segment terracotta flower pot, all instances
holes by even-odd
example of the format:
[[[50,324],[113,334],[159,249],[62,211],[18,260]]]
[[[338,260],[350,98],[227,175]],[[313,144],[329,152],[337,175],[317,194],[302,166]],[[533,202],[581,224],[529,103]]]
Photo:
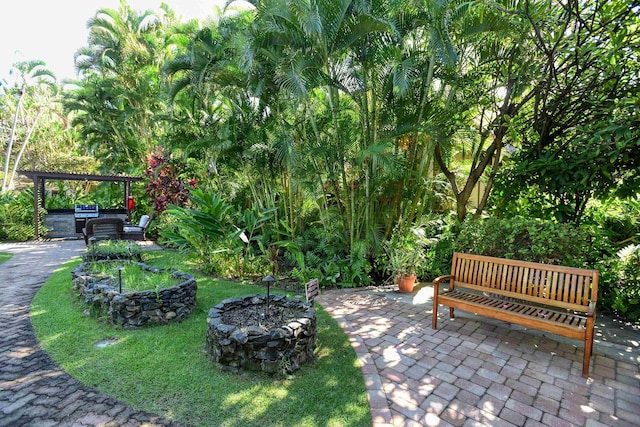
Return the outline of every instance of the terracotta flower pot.
[[[413,292],[416,279],[416,275],[412,275],[404,275],[400,276],[397,278],[397,282],[399,289],[400,292],[403,292],[408,293]]]

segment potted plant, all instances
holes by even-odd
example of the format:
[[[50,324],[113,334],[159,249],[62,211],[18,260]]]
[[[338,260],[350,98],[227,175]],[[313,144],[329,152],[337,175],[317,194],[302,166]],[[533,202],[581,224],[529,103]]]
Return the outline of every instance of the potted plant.
[[[412,292],[416,281],[416,267],[426,260],[426,253],[421,239],[416,231],[411,229],[404,233],[396,233],[386,245],[386,251],[388,259],[387,269],[392,275],[401,292]]]

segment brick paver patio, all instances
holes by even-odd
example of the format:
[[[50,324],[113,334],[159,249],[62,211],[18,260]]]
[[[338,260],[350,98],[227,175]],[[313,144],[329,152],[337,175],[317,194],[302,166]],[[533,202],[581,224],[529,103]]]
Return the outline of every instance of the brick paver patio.
[[[583,343],[535,331],[526,331],[521,327],[456,311],[456,320],[450,321],[446,309],[438,330],[431,329],[431,305],[429,301],[418,303],[406,302],[407,298],[388,298],[385,294],[355,290],[327,291],[318,300],[340,324],[348,335],[361,363],[367,386],[374,426],[636,426],[640,424],[640,332],[632,345],[596,341],[589,379],[581,377]]]

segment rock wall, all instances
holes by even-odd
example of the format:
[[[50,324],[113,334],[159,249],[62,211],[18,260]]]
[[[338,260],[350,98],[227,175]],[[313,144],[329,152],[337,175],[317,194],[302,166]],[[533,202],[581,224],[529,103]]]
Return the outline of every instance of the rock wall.
[[[250,295],[245,297],[225,300],[211,309],[208,314],[208,328],[206,342],[206,350],[211,359],[221,364],[223,368],[237,373],[244,369],[272,373],[288,373],[298,370],[302,364],[313,359],[317,338],[315,309],[309,304],[296,299],[290,299],[283,296],[272,296],[268,301],[273,305],[280,305],[299,310],[299,316],[281,327],[268,331],[256,326],[241,327],[233,325],[224,324],[222,319],[224,314],[239,307],[260,306],[266,302],[265,295]]]
[[[96,278],[85,272],[86,264],[82,262],[72,273],[74,287],[89,305],[101,315],[106,317],[111,324],[125,328],[137,328],[149,325],[180,321],[188,316],[196,306],[197,283],[192,275],[180,272],[172,272],[172,276],[184,280],[177,285],[156,291],[150,290],[120,293],[118,289],[117,279],[111,278]],[[151,272],[162,272],[165,270],[152,267],[142,263],[137,263],[139,267]]]

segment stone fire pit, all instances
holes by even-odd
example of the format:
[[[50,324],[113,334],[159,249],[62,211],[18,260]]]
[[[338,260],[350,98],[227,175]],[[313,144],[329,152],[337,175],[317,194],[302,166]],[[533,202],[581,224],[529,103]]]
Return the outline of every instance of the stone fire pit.
[[[250,295],[245,297],[225,300],[211,309],[208,315],[208,328],[206,340],[206,350],[212,359],[221,364],[223,368],[235,372],[246,370],[261,371],[271,373],[288,373],[298,370],[302,364],[313,359],[317,339],[316,332],[316,310],[308,303],[278,295],[269,297],[269,315],[265,316],[266,304],[266,295]]]

